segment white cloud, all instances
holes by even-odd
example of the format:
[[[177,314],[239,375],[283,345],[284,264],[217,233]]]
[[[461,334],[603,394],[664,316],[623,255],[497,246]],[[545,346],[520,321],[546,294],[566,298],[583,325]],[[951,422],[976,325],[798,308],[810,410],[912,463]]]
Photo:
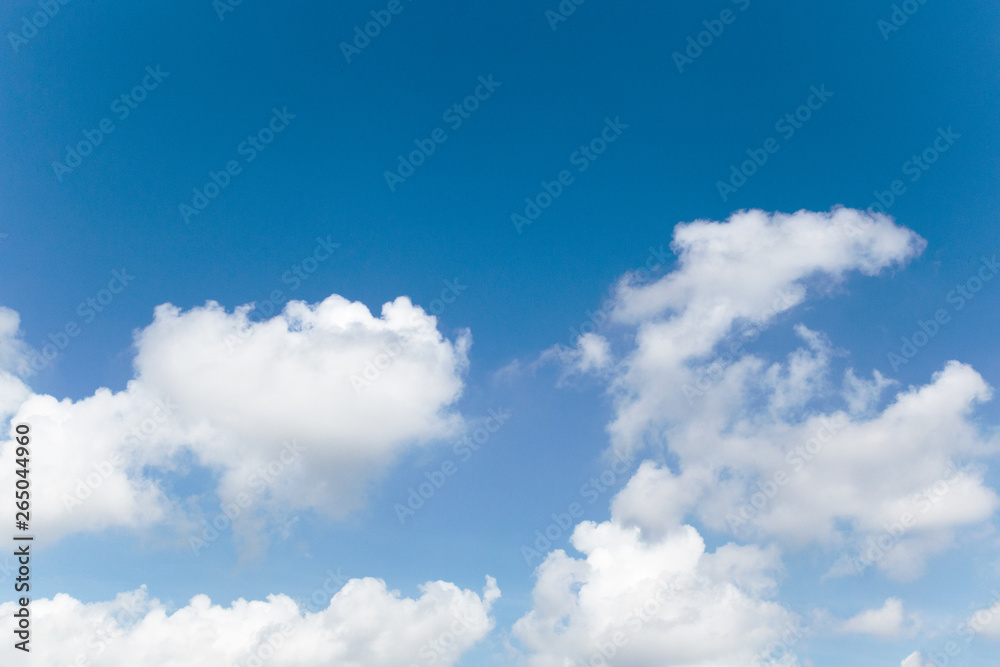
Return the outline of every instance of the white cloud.
[[[578,356],[576,367],[579,372],[588,372],[608,368],[612,358],[608,341],[602,336],[591,333],[587,333],[580,336],[577,342]]]
[[[1000,594],[996,590],[992,590],[993,602],[991,606],[980,609],[973,613],[964,625],[963,630],[967,629],[970,632],[994,639],[1000,639]]]
[[[728,545],[708,554],[701,536],[691,526],[680,526],[656,540],[646,541],[637,530],[612,521],[599,524],[584,521],[574,531],[571,544],[585,556],[578,560],[557,549],[538,567],[533,609],[516,623],[512,633],[529,655],[529,664],[535,667],[562,667],[566,665],[616,665],[624,667],[671,665],[678,667],[720,667],[737,664],[773,664],[783,657],[786,665],[798,664],[792,657],[793,648],[803,634],[794,616],[779,605],[765,598],[776,589],[771,573],[780,566],[776,551],[747,546]]]
[[[120,594],[112,601],[85,604],[65,594],[31,602],[32,623],[31,654],[36,667],[62,667],[66,665],[97,664],[107,667],[165,667],[184,664],[192,667],[230,665],[241,667],[320,667],[334,664],[345,667],[394,667],[450,665],[492,630],[491,605],[501,595],[494,580],[490,576],[481,596],[446,582],[429,582],[421,586],[421,596],[416,599],[401,597],[398,591],[388,591],[383,581],[371,578],[350,580],[329,602],[327,608],[313,612],[301,610],[291,598],[283,595],[270,595],[265,602],[238,600],[228,607],[214,606],[206,595],[194,596],[186,606],[171,612],[162,602],[148,597],[145,589]],[[5,642],[2,650],[10,664],[17,662],[11,642]],[[13,602],[0,605],[0,615],[10,619],[15,609]]]
[[[48,492],[34,499],[34,526],[50,540],[74,532],[117,526],[136,528],[170,520],[183,525],[179,498],[168,498],[147,471],[166,472],[185,464],[185,454],[219,474],[218,496],[229,503],[246,493],[255,505],[243,518],[310,508],[338,518],[362,505],[367,487],[406,448],[454,434],[463,422],[451,408],[461,393],[470,339],[466,332],[451,342],[438,333],[435,319],[403,297],[383,306],[381,318],[373,317],[365,306],[334,295],[315,305],[290,301],[280,315],[259,323],[248,319],[249,306],[229,313],[214,303],[185,312],[167,304],[156,309],[153,323],[136,334],[136,378],[120,393],[99,388],[94,395],[78,401],[28,393],[10,373],[0,373],[0,405],[18,402],[13,421],[30,423],[38,447],[32,452],[35,483]],[[12,337],[10,311],[0,312],[0,354]],[[1,443],[0,468],[12,475],[14,452],[11,442]]]
[[[816,543],[851,553],[830,574],[858,573],[871,565],[900,580],[919,576],[928,558],[952,545],[956,529],[989,520],[1000,500],[985,484],[978,459],[997,451],[997,438],[978,427],[972,412],[993,393],[982,377],[967,365],[950,361],[925,386],[900,390],[882,408],[884,393],[894,384],[878,373],[864,379],[848,368],[842,379],[832,378],[831,361],[843,355],[825,335],[797,324],[794,329],[803,344],[780,363],[768,363],[744,349],[775,316],[802,302],[810,291],[824,293],[854,270],[868,276],[912,258],[926,245],[920,237],[881,216],[840,208],[827,213],[766,214],[757,210],[735,214],[725,223],[702,221],[676,226],[673,248],[679,259],[675,269],[654,283],[634,287],[627,276],[619,283],[614,318],[619,325],[635,326],[635,344],[622,361],[605,364],[614,370],[609,389],[615,401],[615,416],[609,427],[612,449],[623,454],[647,449],[671,455],[671,468],[645,463],[613,503],[614,517],[654,538],[694,514],[712,529],[730,532],[744,539],[773,539],[795,548]]]
[[[582,559],[554,550],[538,569],[533,608],[512,629],[534,667],[599,664],[660,665],[798,664],[793,648],[801,634],[792,614],[767,598],[776,588],[771,574],[779,565],[778,549],[729,544],[708,554],[698,533],[682,521],[693,512],[710,528],[796,546],[819,543],[828,547],[863,548],[866,538],[883,545],[881,531],[906,523],[872,564],[901,579],[916,575],[928,556],[950,545],[955,528],[988,520],[1000,502],[973,461],[996,450],[996,439],[981,432],[971,416],[977,404],[990,399],[991,389],[971,367],[951,361],[923,387],[902,390],[881,410],[882,395],[893,383],[876,372],[868,380],[847,369],[841,382],[831,379],[832,358],[842,355],[824,335],[798,324],[794,330],[804,343],[780,363],[768,363],[743,349],[775,316],[802,302],[810,291],[826,293],[853,271],[871,276],[917,256],[926,242],[885,217],[840,208],[828,213],[765,214],[759,211],[737,213],[726,223],[702,221],[676,227],[673,248],[679,259],[676,269],[653,284],[636,286],[628,275],[618,284],[615,323],[635,327],[634,348],[623,360],[602,359],[600,367],[611,370],[610,387],[617,413],[609,428],[612,452],[626,455],[645,449],[669,452],[671,464],[645,461],[613,501],[610,522],[578,524],[571,540]],[[892,598],[880,609],[866,611],[840,625],[839,630],[889,636],[912,633],[917,625]],[[577,370],[585,352],[581,346],[563,361]],[[745,507],[751,512],[741,520],[728,520]],[[637,615],[647,601],[651,606],[647,616]]]
[[[913,615],[906,616],[902,601],[897,598],[888,598],[881,608],[866,610],[843,622],[839,627],[839,631],[844,633],[865,634],[887,639],[915,634],[919,628],[919,624]]]
[[[699,392],[700,374],[689,366],[690,362],[704,361],[740,321],[748,326],[747,334],[806,299],[807,288],[824,290],[843,280],[848,272],[857,271],[869,276],[915,257],[927,243],[916,234],[893,224],[889,218],[840,207],[829,213],[801,212],[769,215],[761,211],[736,212],[726,223],[700,221],[676,226],[672,247],[679,260],[676,269],[649,285],[632,286],[627,278],[618,284],[614,321],[638,326],[635,347],[616,386],[618,412],[610,428],[613,446],[624,451],[640,446],[649,427],[687,415],[691,392]],[[729,341],[729,347],[746,342],[738,338]]]
[[[30,390],[16,375],[24,372],[28,367],[28,347],[19,336],[20,317],[16,311],[0,306],[0,419],[7,419],[30,394]]]
[[[929,667],[929,663],[924,660],[922,655],[919,651],[915,651],[908,656],[901,662],[900,667]]]
[[[558,384],[562,387],[571,376],[590,374],[602,375],[609,371],[613,361],[610,345],[607,339],[600,335],[592,333],[584,333],[577,338],[574,347],[567,347],[561,344],[557,344],[542,352],[537,360],[524,367],[517,361],[512,362],[498,372],[498,377],[515,377],[525,371],[534,373],[539,366],[553,362],[562,368]]]

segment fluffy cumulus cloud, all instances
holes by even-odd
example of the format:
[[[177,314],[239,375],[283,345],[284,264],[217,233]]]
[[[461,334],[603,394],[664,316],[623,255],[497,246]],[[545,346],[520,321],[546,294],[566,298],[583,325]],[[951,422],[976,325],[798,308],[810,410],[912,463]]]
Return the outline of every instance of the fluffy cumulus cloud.
[[[561,360],[573,372],[600,370],[608,379],[615,410],[609,428],[611,455],[651,454],[612,501],[609,522],[579,524],[571,540],[581,559],[556,550],[538,567],[533,608],[513,630],[534,666],[798,664],[793,649],[802,633],[792,614],[771,600],[779,545],[798,547],[813,544],[844,554],[830,574],[862,573],[871,566],[901,580],[919,575],[928,557],[950,546],[958,529],[989,520],[1000,501],[984,481],[983,458],[997,452],[997,439],[975,423],[975,407],[991,398],[992,390],[972,367],[949,361],[921,387],[901,387],[875,371],[869,378],[850,369],[834,373],[833,360],[845,356],[823,333],[794,324],[801,345],[773,362],[747,351],[762,330],[809,296],[830,295],[854,272],[869,276],[906,263],[921,252],[926,242],[884,216],[839,208],[827,213],[766,214],[760,211],[739,212],[725,222],[700,221],[677,226],[672,247],[679,260],[672,271],[653,283],[640,283],[627,274],[616,287],[613,321],[626,330],[624,351],[603,344],[600,365],[581,362],[593,356],[594,340],[584,340]],[[910,634],[918,627],[896,599],[830,629],[888,637]],[[709,554],[696,530],[683,521],[695,515],[709,528],[773,547],[726,545]]]
[[[703,361],[732,333],[736,323],[744,324],[741,335],[729,341],[730,356],[736,354],[746,338],[777,315],[803,302],[810,290],[825,292],[853,271],[874,276],[887,267],[899,265],[918,255],[927,243],[916,234],[893,224],[889,218],[840,207],[829,213],[768,214],[761,211],[742,211],[724,222],[700,221],[677,225],[671,247],[678,258],[675,269],[655,282],[635,286],[628,275],[618,285],[613,320],[637,326],[636,346],[618,383],[619,409],[611,428],[614,447],[624,449],[636,448],[651,425],[686,415],[690,393],[700,391],[696,362]]]
[[[309,508],[338,518],[361,505],[369,483],[405,448],[453,434],[463,423],[452,407],[461,392],[470,339],[467,332],[450,341],[438,332],[435,319],[403,297],[383,306],[381,317],[374,317],[365,306],[334,295],[317,304],[290,302],[279,316],[254,322],[248,305],[230,313],[214,302],[185,312],[167,304],[156,309],[153,322],[136,335],[135,377],[122,392],[99,389],[91,396],[77,401],[32,393],[12,372],[23,358],[15,314],[0,310],[0,407],[15,423],[28,422],[39,445],[33,452],[33,481],[48,492],[34,499],[34,522],[40,534],[52,539],[71,532],[97,530],[115,526],[137,528],[169,520],[182,525],[191,515],[180,511],[181,499],[168,497],[157,476],[186,472],[191,463],[209,467],[218,476],[218,498],[242,514],[241,525],[283,508],[293,511]],[[13,471],[14,446],[11,441],[0,443],[0,470]]]
[[[919,626],[916,618],[912,615],[908,617],[905,613],[902,601],[897,598],[888,598],[881,608],[865,610],[842,623],[839,628],[840,632],[846,633],[865,634],[877,637],[889,639],[914,634]]]
[[[872,566],[902,580],[919,575],[928,557],[952,545],[956,529],[989,520],[1000,500],[985,484],[979,458],[997,451],[997,438],[976,426],[974,410],[993,393],[977,371],[959,362],[946,363],[924,386],[901,388],[875,371],[869,379],[849,369],[836,378],[831,362],[844,354],[821,332],[794,325],[802,344],[781,360],[770,362],[746,351],[764,327],[811,294],[828,294],[852,272],[872,276],[917,256],[926,243],[884,216],[840,208],[827,213],[766,214],[760,211],[740,212],[725,223],[702,221],[677,226],[672,247],[679,259],[672,271],[653,283],[637,285],[626,275],[617,286],[614,320],[635,330],[635,342],[619,362],[604,362],[615,369],[610,391],[615,401],[615,417],[609,426],[612,448],[619,453],[670,451],[672,464],[646,462],[614,502],[615,518],[654,538],[669,530],[682,518],[692,513],[710,527],[746,539],[774,539],[795,547],[817,543],[845,554],[831,569],[831,575],[859,574]]]
[[[780,566],[776,551],[750,546],[726,545],[709,554],[699,533],[691,526],[679,526],[656,540],[645,540],[636,528],[627,528],[614,521],[597,524],[585,522],[576,527],[571,543],[584,557],[572,558],[560,549],[551,553],[538,568],[532,610],[515,624],[512,633],[526,652],[532,667],[553,667],[618,665],[624,667],[671,665],[677,667],[727,667],[731,665],[797,665],[793,649],[804,634],[793,614],[769,599],[776,586],[771,574]]]
[[[501,595],[495,581],[490,577],[481,595],[442,581],[423,584],[420,598],[405,598],[378,579],[351,579],[322,610],[304,611],[288,596],[273,595],[262,601],[237,600],[227,607],[215,605],[204,594],[192,598],[186,606],[172,611],[141,589],[119,595],[111,602],[83,603],[67,595],[32,601],[32,664],[41,667],[100,665],[107,667],[163,667],[179,665],[214,667],[225,664],[240,667],[303,667],[335,665],[346,667],[399,667],[455,664],[463,653],[492,630],[491,604]],[[13,602],[0,605],[0,614],[9,619],[15,610]],[[17,660],[9,641],[3,650],[12,665]]]

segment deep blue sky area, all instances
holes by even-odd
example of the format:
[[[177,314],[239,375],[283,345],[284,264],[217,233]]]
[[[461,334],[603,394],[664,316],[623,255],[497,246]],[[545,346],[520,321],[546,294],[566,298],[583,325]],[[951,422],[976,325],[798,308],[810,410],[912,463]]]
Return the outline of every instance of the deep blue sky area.
[[[82,328],[54,363],[28,382],[35,391],[79,400],[103,385],[120,391],[133,376],[133,334],[150,323],[155,306],[170,302],[185,310],[215,300],[227,309],[268,299],[273,290],[313,304],[334,293],[363,303],[377,315],[384,303],[404,294],[427,309],[452,280],[468,286],[438,317],[445,336],[472,330],[471,364],[459,410],[473,420],[495,406],[511,407],[517,416],[413,522],[401,528],[390,508],[421,475],[448,457],[449,442],[402,458],[372,490],[366,508],[342,523],[305,515],[288,539],[275,538],[266,553],[244,563],[229,539],[196,561],[149,536],[127,532],[71,536],[44,554],[42,595],[66,592],[90,602],[148,583],[151,593],[180,605],[202,591],[219,603],[281,592],[306,595],[328,566],[352,576],[378,576],[410,596],[429,578],[479,590],[484,572],[497,576],[504,594],[496,607],[498,627],[507,628],[529,608],[532,578],[518,547],[577,496],[579,485],[600,468],[613,406],[599,382],[558,388],[558,370],[544,365],[513,386],[496,375],[515,359],[528,366],[545,349],[570,339],[623,273],[643,267],[662,246],[669,258],[657,276],[674,267],[669,247],[674,224],[700,219],[724,220],[740,209],[827,211],[839,205],[867,210],[901,181],[887,214],[929,242],[920,258],[875,278],[853,274],[833,292],[790,311],[752,350],[770,360],[784,357],[797,321],[824,332],[860,375],[876,369],[906,386],[923,384],[951,358],[971,364],[991,385],[999,385],[1000,279],[985,286],[908,364],[893,370],[887,357],[930,316],[989,259],[999,254],[1000,18],[993,2],[928,0],[886,39],[878,24],[892,13],[892,2],[806,3],[785,1],[585,2],[553,29],[544,14],[558,3],[513,1],[486,6],[401,0],[402,11],[348,62],[341,48],[386,2],[278,3],[245,0],[221,18],[211,1],[112,3],[72,0],[30,39],[0,45],[0,304],[19,312],[25,342],[39,349],[71,321]],[[789,552],[781,600],[803,615],[816,603],[848,616],[855,594],[876,605],[899,590],[882,579],[816,583],[829,566],[829,552]],[[971,581],[919,581],[910,589],[913,602],[961,607],[995,576],[985,559]],[[673,55],[726,9],[736,18],[680,72]],[[532,224],[517,229],[512,219],[565,169],[574,178]],[[723,198],[717,184],[772,138],[778,147],[745,183]],[[384,176],[441,127],[447,139],[393,189]],[[232,160],[241,168],[204,210],[186,220],[182,210]],[[863,640],[850,664],[896,664],[910,649]],[[109,285],[115,270],[134,277],[90,322],[79,307]],[[609,126],[619,123],[620,134],[580,172],[572,156]],[[323,239],[340,245],[305,281],[287,279]],[[455,129],[444,113],[481,88],[482,79],[498,84]],[[245,140],[270,124],[275,110],[290,117],[273,139],[248,162]],[[9,0],[0,9],[2,33],[17,32],[37,3]],[[775,124],[822,89],[829,97],[792,133]],[[147,67],[166,74],[123,119],[116,99],[149,79]],[[835,639],[818,638],[809,646],[813,665],[846,664]],[[101,142],[67,174],[52,166],[97,129]],[[925,171],[910,163],[943,135],[953,137]],[[494,635],[460,664],[484,664],[503,643]],[[610,493],[586,510],[588,519],[607,520]],[[994,425],[1000,411],[990,402],[977,416]],[[961,560],[951,551],[936,564],[944,571]],[[729,539],[704,530],[711,546]]]

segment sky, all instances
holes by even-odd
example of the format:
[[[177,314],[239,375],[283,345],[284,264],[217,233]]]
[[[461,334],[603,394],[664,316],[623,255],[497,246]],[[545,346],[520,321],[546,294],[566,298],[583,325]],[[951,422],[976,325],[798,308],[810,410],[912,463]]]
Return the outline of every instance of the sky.
[[[15,648],[15,541],[0,556],[4,665],[200,665],[713,666],[990,665],[1000,639],[1000,504],[997,327],[1000,21],[989,2],[801,3],[748,0],[617,5],[574,0],[460,6],[409,0],[286,4],[225,0],[127,5],[67,0],[8,1],[0,9],[0,183],[0,494],[15,492],[19,424],[30,428],[31,531],[30,653]]]

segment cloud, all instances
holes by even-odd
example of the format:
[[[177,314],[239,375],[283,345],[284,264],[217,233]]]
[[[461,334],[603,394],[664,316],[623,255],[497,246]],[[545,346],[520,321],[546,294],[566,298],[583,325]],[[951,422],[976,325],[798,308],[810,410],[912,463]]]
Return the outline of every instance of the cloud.
[[[106,667],[164,667],[182,664],[209,667],[232,665],[239,667],[319,667],[334,664],[345,667],[398,667],[454,664],[462,654],[489,633],[495,622],[489,615],[492,604],[501,595],[494,580],[489,576],[481,596],[446,582],[429,582],[421,586],[420,598],[405,598],[377,578],[352,579],[331,599],[325,610],[305,611],[286,595],[270,595],[266,601],[237,600],[228,607],[213,605],[206,595],[194,596],[186,606],[171,612],[160,600],[150,599],[144,588],[119,595],[110,602],[83,603],[65,594],[32,601],[32,664],[41,667],[60,667],[71,664],[99,664]],[[0,604],[0,614],[10,618],[15,610],[14,603]],[[3,649],[12,665],[15,661],[14,650],[8,641]]]
[[[0,419],[7,419],[30,394],[30,390],[19,378],[16,374],[22,374],[29,368],[28,363],[29,348],[19,335],[20,315],[15,311],[0,305]]]
[[[963,630],[981,635],[993,639],[1000,639],[1000,594],[995,590],[992,591],[993,603],[990,607],[980,609],[973,613],[963,626]],[[972,639],[970,635],[967,639]]]
[[[553,362],[561,367],[561,373],[558,384],[562,386],[566,384],[568,379],[573,376],[588,374],[603,374],[610,369],[613,359],[609,342],[603,336],[592,333],[584,333],[577,338],[574,347],[567,347],[561,344],[557,344],[542,352],[536,360],[523,369],[533,373],[542,365]],[[522,370],[521,364],[516,360],[497,373],[502,377],[516,377]]]
[[[829,213],[767,214],[758,210],[737,212],[724,223],[703,220],[675,226],[672,248],[679,259],[675,269],[653,283],[635,286],[627,275],[617,286],[613,321],[637,327],[635,349],[624,362],[624,370],[615,385],[618,410],[610,429],[613,447],[623,451],[640,447],[650,427],[688,414],[691,392],[699,392],[700,374],[688,365],[696,361],[706,362],[718,344],[732,334],[735,323],[746,327],[728,346],[738,350],[746,341],[741,338],[755,333],[776,316],[803,302],[809,290],[825,293],[852,271],[874,276],[887,267],[902,264],[919,254],[927,243],[912,231],[894,225],[888,217],[839,207]]]
[[[901,662],[900,667],[930,667],[930,663],[926,662],[919,651],[915,651],[908,656]]]
[[[853,568],[862,560],[901,580],[918,575],[928,557],[950,546],[957,528],[987,521],[1000,503],[975,461],[996,451],[997,439],[977,426],[973,413],[993,392],[980,375],[965,363],[949,362],[923,386],[899,389],[887,401],[884,396],[895,384],[876,372],[864,379],[848,367],[840,380],[834,377],[832,360],[843,355],[823,333],[795,324],[802,345],[775,363],[746,352],[746,345],[777,317],[813,294],[827,294],[853,271],[872,276],[917,256],[926,242],[885,217],[839,208],[827,213],[766,214],[759,211],[737,213],[725,223],[701,221],[676,227],[673,248],[679,259],[675,269],[653,284],[637,285],[626,275],[617,286],[614,322],[634,334],[634,347],[620,360],[601,358],[615,406],[609,455],[650,451],[661,460],[646,460],[612,501],[610,522],[578,524],[571,540],[581,559],[554,550],[538,568],[533,607],[512,629],[534,667],[601,664],[660,665],[798,664],[793,647],[802,633],[792,614],[769,599],[775,586],[772,574],[780,565],[777,545],[852,549],[857,555],[843,559]],[[842,632],[895,636],[912,633],[918,625],[892,598],[881,609],[865,611],[840,625]],[[694,514],[706,527],[748,540],[778,540],[770,547],[726,545],[709,554],[698,532],[683,521]],[[570,370],[581,371],[586,348],[582,345],[561,359]]]
[[[561,550],[552,552],[538,568],[532,610],[514,624],[513,635],[528,653],[528,663],[534,667],[611,664],[628,667],[670,664],[676,667],[719,667],[736,664],[768,664],[787,655],[783,664],[794,665],[790,650],[803,634],[793,614],[766,598],[776,589],[771,573],[780,567],[776,551],[750,546],[727,545],[707,554],[702,537],[691,526],[682,526],[651,542],[644,539],[637,528],[627,528],[611,521],[598,524],[587,522],[577,525],[570,541],[585,557],[574,559]]]
[[[362,304],[334,295],[318,304],[290,301],[282,313],[266,321],[251,321],[247,305],[228,312],[214,302],[183,312],[170,304],[157,307],[151,324],[136,334],[135,377],[122,392],[99,389],[91,396],[77,401],[30,393],[11,373],[0,373],[0,406],[16,404],[12,421],[30,423],[37,446],[32,455],[34,482],[48,491],[33,501],[35,527],[50,540],[70,533],[116,527],[139,528],[166,521],[185,525],[188,515],[179,509],[183,499],[168,497],[157,477],[174,472],[185,473],[191,462],[208,468],[218,477],[217,495],[226,504],[242,497],[252,499],[253,511],[244,513],[243,523],[268,514],[280,522],[283,512],[311,509],[338,518],[361,506],[369,486],[405,448],[454,435],[464,424],[452,407],[461,393],[471,339],[467,332],[450,342],[438,332],[436,319],[403,297],[384,305],[379,319]],[[12,317],[0,311],[0,352],[10,348]],[[14,446],[1,442],[0,469],[13,471]]]
[[[613,502],[613,517],[649,537],[661,536],[694,514],[709,528],[749,540],[775,539],[794,549],[816,544],[849,552],[830,574],[860,573],[872,566],[899,580],[920,575],[928,558],[953,544],[956,529],[987,521],[1000,503],[996,493],[985,485],[980,459],[997,451],[998,438],[975,424],[976,406],[992,398],[992,390],[972,367],[950,361],[923,386],[899,389],[886,401],[895,384],[875,371],[868,379],[848,368],[840,379],[832,371],[833,360],[844,355],[826,335],[799,324],[792,327],[802,343],[781,361],[768,362],[745,348],[768,324],[812,294],[827,294],[852,271],[872,276],[917,256],[926,242],[884,216],[840,208],[827,213],[766,214],[760,211],[737,212],[725,223],[702,221],[676,226],[672,247],[679,258],[674,269],[652,284],[634,285],[628,275],[618,283],[613,320],[636,335],[623,359],[605,362],[616,413],[608,428],[613,453],[649,451],[671,463],[645,463]]]
[[[897,638],[903,636],[911,636],[916,633],[919,628],[919,624],[913,616],[909,616],[909,623],[905,614],[902,601],[897,598],[888,598],[881,608],[866,610],[843,622],[838,629],[842,633],[865,634],[886,639]]]

